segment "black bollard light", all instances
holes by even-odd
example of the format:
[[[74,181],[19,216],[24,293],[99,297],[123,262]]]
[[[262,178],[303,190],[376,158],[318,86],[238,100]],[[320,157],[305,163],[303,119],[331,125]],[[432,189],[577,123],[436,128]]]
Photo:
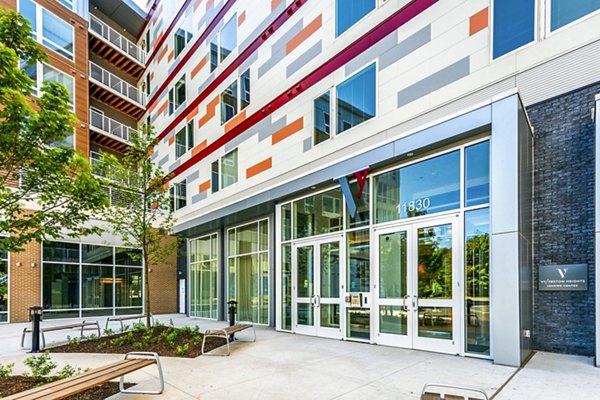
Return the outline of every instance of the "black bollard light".
[[[29,308],[29,319],[32,323],[32,338],[31,353],[39,353],[40,351],[39,341],[40,337],[40,323],[42,320],[43,308],[40,306],[34,306]]]
[[[233,300],[231,300],[227,302],[228,306],[229,316],[229,322],[230,326],[236,325],[235,324],[235,315],[237,312],[237,301],[236,301],[232,299]],[[230,334],[230,341],[234,341],[234,334]]]

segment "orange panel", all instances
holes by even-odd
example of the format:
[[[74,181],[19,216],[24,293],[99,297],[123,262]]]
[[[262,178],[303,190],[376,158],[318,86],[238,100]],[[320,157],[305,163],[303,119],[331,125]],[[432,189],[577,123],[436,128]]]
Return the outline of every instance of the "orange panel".
[[[250,178],[267,170],[271,168],[272,168],[272,157],[269,157],[269,158],[258,163],[251,167],[246,170],[246,178]]]
[[[192,157],[194,156],[207,147],[207,140],[205,140],[192,149]]]
[[[238,20],[238,26],[241,26],[244,22],[246,18],[246,12],[245,10],[239,15]]]
[[[200,60],[200,62],[192,69],[191,74],[191,79],[193,79],[207,63],[207,55]]]
[[[214,4],[214,0],[209,0],[206,5],[206,11],[208,11]]]
[[[194,3],[193,7],[193,11],[197,11],[196,10],[200,5],[202,2],[202,0],[196,0]]]
[[[168,51],[168,46],[164,46],[166,47],[159,53],[158,59],[157,57],[157,61],[159,64],[166,54]]]
[[[285,127],[278,131],[272,135],[272,143],[273,145],[281,141],[295,133],[303,129],[303,119],[302,117],[297,120],[291,123]]]
[[[209,102],[206,108],[207,112],[206,113],[203,117],[199,119],[198,124],[198,128],[200,128],[204,125],[211,119],[215,116],[216,112],[215,110],[218,104],[219,104],[220,96],[218,95],[210,102]]]
[[[197,106],[195,109],[186,116],[186,122],[188,122],[194,118],[198,113],[199,112],[199,108]]]
[[[470,17],[470,34],[471,36],[480,31],[488,27],[488,7],[482,10]]]
[[[246,110],[244,110],[230,120],[224,125],[225,133],[227,133],[236,126],[240,123],[246,119]]]
[[[294,37],[287,43],[286,48],[286,53],[288,54],[296,48],[309,37],[319,29],[322,25],[322,15],[319,15]]]
[[[174,57],[174,50],[173,50],[169,53],[168,58],[169,63]]]
[[[166,100],[160,107],[157,112],[159,114],[161,114],[167,109],[168,105],[168,100]]]
[[[283,0],[272,0],[271,3],[271,8],[273,12],[280,4],[281,4]]]
[[[175,135],[173,134],[169,139],[168,144],[169,142],[169,146],[173,144],[175,140]]]
[[[211,184],[210,180],[207,180],[199,185],[199,193],[201,193],[210,189],[211,185]]]

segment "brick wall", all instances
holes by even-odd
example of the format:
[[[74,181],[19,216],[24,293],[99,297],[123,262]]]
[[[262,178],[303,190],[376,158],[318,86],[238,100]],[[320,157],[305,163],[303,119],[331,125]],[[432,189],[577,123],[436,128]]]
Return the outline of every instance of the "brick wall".
[[[28,321],[28,308],[35,305],[41,305],[41,245],[35,242],[31,242],[25,246],[25,251],[18,253],[10,253],[9,285],[9,322],[24,322]],[[32,263],[35,263],[35,267],[32,267]],[[17,263],[22,263],[18,267]]]
[[[587,355],[593,355],[595,350],[595,335],[594,300],[595,296],[594,231],[594,181],[595,125],[591,118],[591,110],[594,106],[594,95],[600,92],[600,83],[530,107],[527,111],[535,130],[535,141],[534,158],[535,162],[534,227],[534,318],[533,344],[535,349],[554,352]],[[585,292],[542,292],[538,290],[537,273],[539,265],[570,264],[577,263],[589,264],[589,289]]]
[[[177,301],[178,289],[177,285],[178,281],[177,276],[177,255],[174,254],[163,262],[155,264],[150,267],[152,271],[149,273],[150,295],[150,309],[153,314],[177,313]],[[176,238],[170,237],[164,240],[172,241]]]

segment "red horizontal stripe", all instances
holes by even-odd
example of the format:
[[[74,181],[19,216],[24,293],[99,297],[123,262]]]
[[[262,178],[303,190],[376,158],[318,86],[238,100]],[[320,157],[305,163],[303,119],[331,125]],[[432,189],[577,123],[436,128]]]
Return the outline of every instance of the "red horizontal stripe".
[[[205,90],[201,93],[187,106],[185,110],[174,119],[158,136],[157,140],[164,138],[167,134],[175,128],[178,124],[204,100],[226,79],[233,73],[234,73],[241,64],[250,57],[253,53],[303,5],[309,0],[296,0],[283,13],[279,15],[277,19],[243,51],[238,56],[225,70],[210,83]]]
[[[146,66],[150,65],[150,64],[156,55],[160,48],[168,37],[170,33],[178,22],[180,18],[185,12],[188,6],[191,4],[192,0],[185,0],[185,1],[181,8],[161,38],[154,47],[154,48],[150,56],[146,61]]]
[[[253,114],[230,131],[223,135],[214,142],[179,166],[170,174],[164,178],[165,183],[176,177],[223,146],[230,141],[256,124],[329,75],[365,51],[385,37],[414,18],[433,5],[439,0],[414,0],[409,3],[345,48],[318,68],[277,97],[263,109]]]
[[[163,82],[156,92],[149,101],[147,105],[147,110],[156,101],[157,101],[160,95],[168,86],[171,81],[176,77],[179,72],[196,52],[197,50],[223,17],[236,1],[237,0],[229,0],[213,19],[198,39],[180,61],[175,68]]]

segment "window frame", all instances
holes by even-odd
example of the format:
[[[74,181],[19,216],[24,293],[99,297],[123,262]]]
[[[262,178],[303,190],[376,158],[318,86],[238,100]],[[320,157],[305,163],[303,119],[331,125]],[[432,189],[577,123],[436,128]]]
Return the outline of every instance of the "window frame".
[[[70,24],[46,8],[42,6],[33,0],[29,0],[35,5],[35,30],[32,29],[33,37],[40,45],[58,55],[72,62],[76,61],[75,60],[76,45],[75,40],[75,28]],[[51,39],[47,38],[43,35],[44,27],[43,20],[44,22],[43,16],[44,10],[71,29],[71,41],[73,44],[73,50],[69,52],[68,50],[53,42]],[[59,48],[62,48],[65,53],[70,53],[71,57],[69,57],[51,48],[44,44],[44,39]],[[17,11],[21,14],[20,0],[17,0]]]
[[[494,8],[495,0],[491,0],[489,7],[488,24],[490,32],[490,52],[489,57],[490,63],[502,59],[522,50],[532,46],[538,42],[541,38],[539,26],[541,9],[539,0],[534,0],[534,38],[529,42],[508,52],[497,57],[494,57],[494,39],[495,35],[494,24],[494,20],[495,12]]]
[[[368,62],[348,76],[341,82],[333,86],[331,101],[331,106],[335,115],[334,119],[335,125],[330,121],[330,125],[332,126],[334,135],[331,136],[337,136],[353,130],[374,119],[379,115],[378,88],[379,83],[378,64],[378,60],[376,59]],[[372,66],[373,66],[375,71],[375,105],[374,116],[359,123],[339,133],[337,127],[338,120],[337,115],[337,99],[338,87],[346,83],[351,80],[357,75],[361,73]]]
[[[336,114],[334,108],[333,95],[335,90],[335,86],[330,86],[327,90],[317,97],[313,99],[313,103],[312,112],[313,122],[312,143],[313,147],[320,145],[329,141],[333,139],[335,131],[332,131],[332,126],[336,126]],[[329,138],[317,143],[316,142],[315,132],[316,126],[317,117],[315,104],[316,100],[324,96],[325,94],[329,94]]]
[[[173,183],[170,187],[171,208],[173,212],[175,212],[185,208],[188,206],[187,180],[187,178],[183,179],[183,180]],[[183,199],[185,204],[181,206],[178,205],[178,201]],[[185,195],[182,195],[180,191],[183,187],[185,191]]]
[[[389,0],[374,0],[375,4],[374,8],[366,14],[356,21],[345,30],[339,34],[337,34],[338,21],[337,20],[338,0],[334,0],[334,14],[333,18],[334,22],[333,27],[334,40],[342,37],[345,33],[349,31],[362,21],[372,14],[381,7],[390,2]]]
[[[50,64],[41,62],[36,62],[35,69],[36,67],[36,76],[35,85],[33,88],[34,96],[41,97],[41,90],[43,85],[44,79],[43,80],[44,65],[55,71],[69,78],[73,83],[73,91],[69,94],[71,94],[71,111],[75,112],[76,103],[75,105],[76,98],[75,94],[76,90],[76,81],[74,77],[59,69],[55,67]]]
[[[66,8],[72,11],[75,11],[74,5],[74,1],[72,0],[57,0],[58,3],[63,5]],[[69,5],[70,3],[70,7]]]
[[[217,159],[210,163],[211,168],[210,171],[211,193],[216,193],[239,182],[239,152],[237,147],[217,158]],[[225,158],[227,156],[236,152],[236,177],[235,181],[230,184],[226,186],[223,186],[223,161]],[[215,174],[214,168],[216,164],[217,168],[217,176],[215,177],[214,172]],[[217,184],[215,187],[215,178],[217,179]]]
[[[552,2],[555,0],[539,0],[543,4],[546,11],[543,20],[545,25],[542,30],[544,33],[544,38],[548,38],[558,33],[563,31],[576,24],[600,14],[600,8],[590,13],[584,15],[560,27],[553,31],[551,26],[552,10]]]
[[[251,77],[250,68],[248,68],[233,81],[221,92],[219,96],[220,110],[220,124],[224,125],[249,107],[251,103],[252,98],[251,91],[252,86],[251,83]],[[224,118],[223,99],[223,95],[227,89],[237,82],[236,91],[236,110],[232,117],[226,120]],[[249,85],[250,91],[248,92],[249,98],[248,104],[242,108],[242,80],[246,78],[243,76],[247,74]]]
[[[193,26],[193,13],[190,13],[174,32],[173,37],[173,42],[174,58],[177,59],[184,53],[186,48],[188,48],[188,44],[192,41],[194,37],[194,33],[193,29],[189,29]],[[183,38],[185,43],[178,53],[177,48],[177,40],[178,34],[181,29],[185,34]]]
[[[169,91],[168,95],[169,111],[169,115],[172,115],[176,113],[186,104],[187,100],[187,81],[185,72],[178,81],[174,85]],[[178,96],[179,90],[178,92],[178,87],[183,81],[184,99],[176,106],[177,101],[180,100]]]
[[[194,121],[193,119],[188,122],[180,129],[175,132],[174,146],[175,150],[175,158],[176,160],[186,155],[189,151],[193,149],[194,143]],[[178,147],[177,136],[183,132],[185,140],[185,146],[186,150],[182,153],[178,155]]]
[[[239,47],[238,38],[237,12],[232,15],[232,16],[219,30],[218,32],[214,33],[209,42],[209,49],[208,53],[209,61],[208,59],[210,73],[214,72],[228,57],[229,53],[225,58],[221,60],[221,48],[222,48],[221,44],[222,40],[221,35],[224,29],[230,22],[234,21],[233,26],[235,27],[236,47],[231,51],[232,53]],[[211,48],[212,42],[216,40],[217,51],[216,58],[216,64],[213,69],[211,54]]]

